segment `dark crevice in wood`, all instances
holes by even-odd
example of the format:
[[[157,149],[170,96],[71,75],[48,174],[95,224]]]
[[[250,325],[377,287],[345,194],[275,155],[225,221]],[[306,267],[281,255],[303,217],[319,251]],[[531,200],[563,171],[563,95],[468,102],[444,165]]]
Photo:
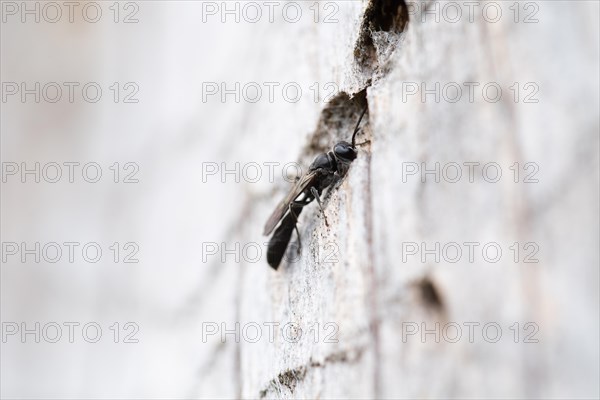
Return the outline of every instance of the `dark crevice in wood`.
[[[387,60],[382,60],[378,54],[389,54],[395,47],[406,28],[409,20],[408,7],[404,0],[371,0],[365,11],[354,53],[355,59],[361,69],[368,74],[379,68]]]
[[[423,304],[428,308],[440,312],[444,310],[444,303],[440,294],[438,290],[431,279],[425,276],[418,284],[418,286]]]
[[[315,154],[329,151],[334,143],[343,140],[350,141],[353,129],[363,109],[367,107],[366,88],[352,95],[345,92],[341,92],[331,99],[327,104],[321,113],[316,130],[303,153],[313,153]],[[364,125],[368,119],[368,113],[361,124]]]

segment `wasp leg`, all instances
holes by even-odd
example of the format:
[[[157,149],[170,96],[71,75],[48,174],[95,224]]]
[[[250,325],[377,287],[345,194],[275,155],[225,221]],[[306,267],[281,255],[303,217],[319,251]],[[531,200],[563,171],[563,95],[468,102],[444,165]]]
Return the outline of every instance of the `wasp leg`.
[[[311,192],[315,199],[316,199],[322,213],[323,217],[325,221],[326,226],[329,227],[329,226],[320,198],[318,192],[314,186],[312,187],[311,188]]]

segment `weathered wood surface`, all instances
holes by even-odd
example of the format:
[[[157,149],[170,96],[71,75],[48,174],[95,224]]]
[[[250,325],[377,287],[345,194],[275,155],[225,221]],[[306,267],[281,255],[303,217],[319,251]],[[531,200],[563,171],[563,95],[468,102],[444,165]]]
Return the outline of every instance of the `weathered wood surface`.
[[[309,339],[293,345],[281,338],[273,345],[240,344],[242,396],[309,398],[370,397],[383,398],[512,397],[593,397],[598,395],[598,77],[598,6],[590,3],[539,2],[538,24],[515,23],[507,2],[502,4],[504,18],[493,24],[477,15],[472,23],[465,18],[453,23],[415,12],[402,32],[402,17],[386,32],[373,33],[377,59],[361,37],[354,48],[346,43],[323,44],[323,49],[345,46],[348,56],[341,67],[340,87],[354,94],[368,83],[369,126],[364,130],[371,143],[363,147],[345,182],[332,193],[325,211],[330,225],[327,229],[315,208],[301,217],[303,240],[312,244],[301,260],[275,273],[248,265],[243,273],[238,312],[242,321],[271,320],[309,326],[334,322],[339,328],[339,344],[312,343]],[[426,243],[428,248],[453,242],[497,243],[504,251],[500,263],[486,262],[477,249],[474,263],[467,262],[465,247],[460,262],[436,261],[430,255],[423,264],[418,255],[402,261],[402,242]],[[433,170],[435,164],[459,163],[464,176],[457,184],[428,175],[424,184],[419,175],[402,178],[402,164],[414,162]],[[435,100],[434,94],[406,96],[408,81],[433,90],[436,84],[456,83],[464,89],[461,101]],[[464,162],[499,163],[504,174],[498,183],[486,183],[478,166],[473,184],[469,182]],[[474,102],[468,101],[464,82],[499,83],[504,93],[499,102],[486,101],[477,89]],[[514,82],[539,84],[538,104],[514,102],[509,88]],[[534,161],[539,167],[539,183],[515,183],[510,166]],[[509,247],[515,242],[539,245],[538,263],[514,262]],[[539,327],[538,343],[515,343],[511,327],[515,323],[533,322]],[[412,322],[433,330],[439,321],[440,344],[431,333],[422,341],[418,335],[402,337]],[[499,343],[487,343],[479,329],[487,323],[496,323],[504,330]],[[452,344],[454,331],[441,331],[448,323],[462,326],[462,339]],[[324,256],[331,242],[339,253],[338,262],[327,263]],[[345,136],[343,132],[317,132],[313,135],[329,136],[328,145]],[[474,332],[474,344],[467,339],[469,322],[481,324]]]
[[[141,88],[139,105],[89,104],[34,105],[11,102],[2,105],[2,161],[100,161],[105,167],[116,161],[136,161],[140,166],[140,184],[131,186],[109,184],[25,185],[12,181],[2,186],[2,241],[138,242],[141,264],[2,264],[2,321],[96,321],[106,329],[114,322],[135,321],[141,328],[137,345],[113,344],[109,338],[98,343],[2,343],[2,397],[341,398],[566,398],[599,397],[598,112],[599,3],[587,1],[539,1],[536,23],[521,23],[532,10],[522,8],[516,24],[511,2],[499,2],[503,17],[495,24],[482,18],[480,3],[471,22],[465,5],[456,24],[423,12],[446,4],[427,1],[410,9],[409,22],[392,1],[338,1],[337,24],[314,23],[310,17],[295,23],[221,23],[217,17],[201,24],[201,2],[140,2],[140,25],[88,24],[4,24],[2,30],[2,81],[66,81],[137,82]],[[265,243],[261,233],[266,218],[290,185],[277,175],[276,182],[202,181],[202,162],[299,162],[306,167],[317,154],[349,135],[360,109],[343,93],[329,103],[315,102],[308,87],[317,81],[321,88],[329,81],[350,96],[365,91],[370,111],[359,142],[365,141],[345,180],[326,197],[327,228],[314,203],[302,213],[299,226],[305,246],[300,261],[271,270],[265,262],[202,260],[202,243]],[[222,102],[216,97],[202,102],[202,82],[299,82],[307,94],[298,101]],[[459,263],[402,256],[403,242],[433,245],[479,241],[474,263],[468,262],[466,247]],[[213,335],[201,340],[206,323],[263,327],[258,343]],[[403,166],[463,165],[463,178],[457,183],[403,174]],[[431,88],[456,82],[464,90],[460,102],[405,94],[411,82]],[[402,335],[412,326],[432,328],[460,324],[463,338],[452,344],[447,330],[437,344],[434,335]],[[499,263],[486,262],[481,255],[482,244],[497,242],[504,252]],[[501,165],[502,180],[491,184],[482,178],[481,165],[492,162]],[[502,87],[503,99],[494,103],[482,98],[481,87],[495,81]],[[480,328],[491,321],[503,329],[499,342],[485,341]],[[285,339],[279,328],[291,322],[304,329],[297,344]],[[537,263],[522,263],[528,241],[538,245]],[[526,162],[536,163],[538,183],[523,183]],[[523,343],[527,321],[537,324],[536,343]],[[523,103],[529,81],[538,85],[537,103]],[[471,184],[464,162],[480,162]],[[479,82],[471,103],[464,82]],[[280,324],[271,343],[265,323]],[[517,264],[509,247],[516,241],[521,247]],[[520,102],[513,102],[513,83],[519,82]],[[517,161],[521,167],[518,184],[510,167]],[[471,344],[466,323],[478,323]],[[312,2],[302,2],[303,11],[310,16]],[[519,322],[518,344],[510,327]],[[334,330],[337,344],[324,340]]]

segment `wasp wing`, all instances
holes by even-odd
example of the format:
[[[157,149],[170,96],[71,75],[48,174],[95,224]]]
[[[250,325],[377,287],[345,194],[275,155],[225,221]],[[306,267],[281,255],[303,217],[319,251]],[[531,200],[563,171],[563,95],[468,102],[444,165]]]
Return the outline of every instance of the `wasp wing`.
[[[273,235],[268,244],[267,255],[267,259],[268,263],[273,269],[277,270],[280,263],[284,255],[289,243],[296,224],[296,218],[302,212],[303,206],[296,206],[292,206],[295,216],[288,212],[281,221],[281,222],[278,228],[274,231]]]
[[[304,192],[306,188],[312,186],[317,175],[317,170],[311,171],[304,175],[292,188],[288,194],[281,203],[280,202],[267,221],[264,227],[263,235],[269,235],[285,215],[288,211],[291,203],[296,200],[298,196]]]

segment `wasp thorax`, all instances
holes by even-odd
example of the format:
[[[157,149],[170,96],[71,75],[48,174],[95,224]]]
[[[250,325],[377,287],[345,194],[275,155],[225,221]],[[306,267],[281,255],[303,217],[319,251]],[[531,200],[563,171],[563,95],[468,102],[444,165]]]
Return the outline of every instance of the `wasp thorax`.
[[[333,167],[331,162],[329,158],[326,153],[322,153],[317,156],[314,160],[312,164],[310,165],[309,170],[324,169],[330,169]]]

